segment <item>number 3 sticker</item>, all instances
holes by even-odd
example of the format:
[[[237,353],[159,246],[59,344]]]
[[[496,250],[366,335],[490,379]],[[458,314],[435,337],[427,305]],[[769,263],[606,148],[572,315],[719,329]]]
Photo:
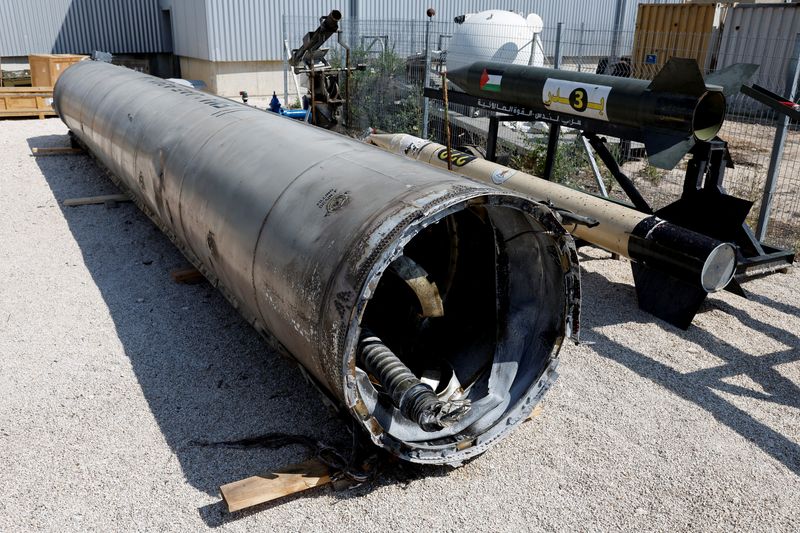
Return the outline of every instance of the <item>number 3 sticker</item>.
[[[571,107],[577,111],[581,112],[586,110],[588,102],[586,90],[582,88],[577,88],[570,93],[569,98],[569,103]]]
[[[542,101],[544,106],[551,111],[576,115],[592,119],[609,120],[606,111],[607,102],[612,89],[608,86],[581,83],[565,80],[549,78],[545,81],[542,92]]]

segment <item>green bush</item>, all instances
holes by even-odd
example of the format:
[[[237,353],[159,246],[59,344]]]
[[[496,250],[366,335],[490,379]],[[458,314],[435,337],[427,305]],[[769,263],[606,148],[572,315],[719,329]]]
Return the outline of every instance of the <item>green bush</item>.
[[[587,159],[580,139],[576,136],[573,140],[559,142],[556,153],[551,181],[571,186],[582,186],[587,174],[594,181],[591,168]],[[525,172],[540,176],[544,176],[547,153],[547,138],[526,138],[527,151],[523,153],[512,156],[511,161],[511,166]]]
[[[418,134],[421,130],[422,107],[421,109],[422,87],[406,82],[406,59],[390,50],[382,52],[376,56],[367,54],[363,49],[357,49],[351,55],[351,67],[361,63],[368,65],[366,70],[353,72],[350,77],[351,129],[362,130],[368,127],[374,127],[385,131]],[[345,59],[337,54],[332,61],[332,65],[342,65]],[[344,77],[342,77],[341,90],[344,96]]]

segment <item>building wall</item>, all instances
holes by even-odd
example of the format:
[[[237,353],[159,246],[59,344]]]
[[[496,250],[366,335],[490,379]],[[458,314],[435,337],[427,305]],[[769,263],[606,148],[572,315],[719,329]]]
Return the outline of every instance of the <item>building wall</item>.
[[[222,96],[238,99],[240,90],[246,90],[251,97],[269,97],[275,92],[283,96],[283,61],[252,61],[218,62],[181,56],[180,61],[182,77],[186,79],[196,79],[203,80],[208,87],[209,91]]]
[[[617,0],[406,0],[390,2],[370,0],[171,0],[173,33],[176,55],[216,61],[254,61],[265,60],[282,61],[285,56],[283,40],[283,26],[287,26],[290,47],[295,47],[305,32],[314,29],[315,21],[335,8],[343,13],[344,22],[341,27],[346,34],[358,31],[358,25],[362,23],[372,27],[386,26],[421,33],[426,9],[432,7],[437,10],[436,22],[451,23],[454,17],[461,14],[489,9],[505,9],[526,13],[538,13],[547,25],[543,37],[545,41],[551,40],[557,22],[564,22],[567,28],[578,29],[583,22],[585,30],[611,30]],[[639,0],[627,0],[623,31],[633,32]],[[681,0],[652,0],[653,3],[680,3]]]
[[[158,0],[0,0],[0,56],[25,56],[32,53],[64,53],[87,54],[95,50],[100,50],[118,54],[125,53],[164,53],[172,50],[169,32],[168,16],[160,8]]]
[[[335,8],[347,12],[341,6],[350,0],[171,0],[172,23],[176,55],[214,61],[282,61],[284,57],[282,29],[284,15],[290,18],[299,17],[313,21]]]
[[[769,90],[783,94],[785,90],[788,70],[797,39],[800,35],[800,4],[760,4],[738,5],[729,10],[725,24],[719,56],[719,68],[743,62],[748,63],[760,64],[753,81]]]

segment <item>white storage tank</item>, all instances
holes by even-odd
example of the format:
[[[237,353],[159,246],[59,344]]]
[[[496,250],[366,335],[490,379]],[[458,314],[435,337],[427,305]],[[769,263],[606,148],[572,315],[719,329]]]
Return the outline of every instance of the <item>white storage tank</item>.
[[[544,62],[544,55],[539,36],[543,28],[543,21],[537,14],[531,14],[526,17],[511,11],[489,10],[476,13],[471,13],[456,17],[456,27],[447,52],[447,68],[452,70],[469,65],[476,61],[496,61],[513,64],[543,66]]]

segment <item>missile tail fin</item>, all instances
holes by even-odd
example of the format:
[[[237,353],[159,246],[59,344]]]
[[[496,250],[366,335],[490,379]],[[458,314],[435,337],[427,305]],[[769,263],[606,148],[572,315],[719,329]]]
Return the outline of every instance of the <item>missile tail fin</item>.
[[[681,329],[687,330],[707,295],[705,291],[694,285],[673,277],[661,271],[639,263],[631,263],[639,308]]]
[[[725,97],[732,96],[739,92],[743,84],[749,83],[759,66],[755,64],[738,63],[719,70],[708,75],[705,80],[706,84],[720,86]]]
[[[663,207],[656,212],[657,216],[674,224],[725,242],[744,243],[740,233],[754,202],[725,194],[721,194],[717,191],[713,190],[698,189],[684,194],[681,198]],[[713,216],[708,215],[713,212]]]
[[[652,130],[644,130],[644,142],[650,164],[655,167],[670,170],[674,168],[695,144],[695,140],[692,136],[684,137],[678,135],[659,132]]]
[[[653,92],[666,92],[699,96],[706,92],[706,83],[695,59],[680,58],[672,57],[668,61],[651,82],[648,88]]]

